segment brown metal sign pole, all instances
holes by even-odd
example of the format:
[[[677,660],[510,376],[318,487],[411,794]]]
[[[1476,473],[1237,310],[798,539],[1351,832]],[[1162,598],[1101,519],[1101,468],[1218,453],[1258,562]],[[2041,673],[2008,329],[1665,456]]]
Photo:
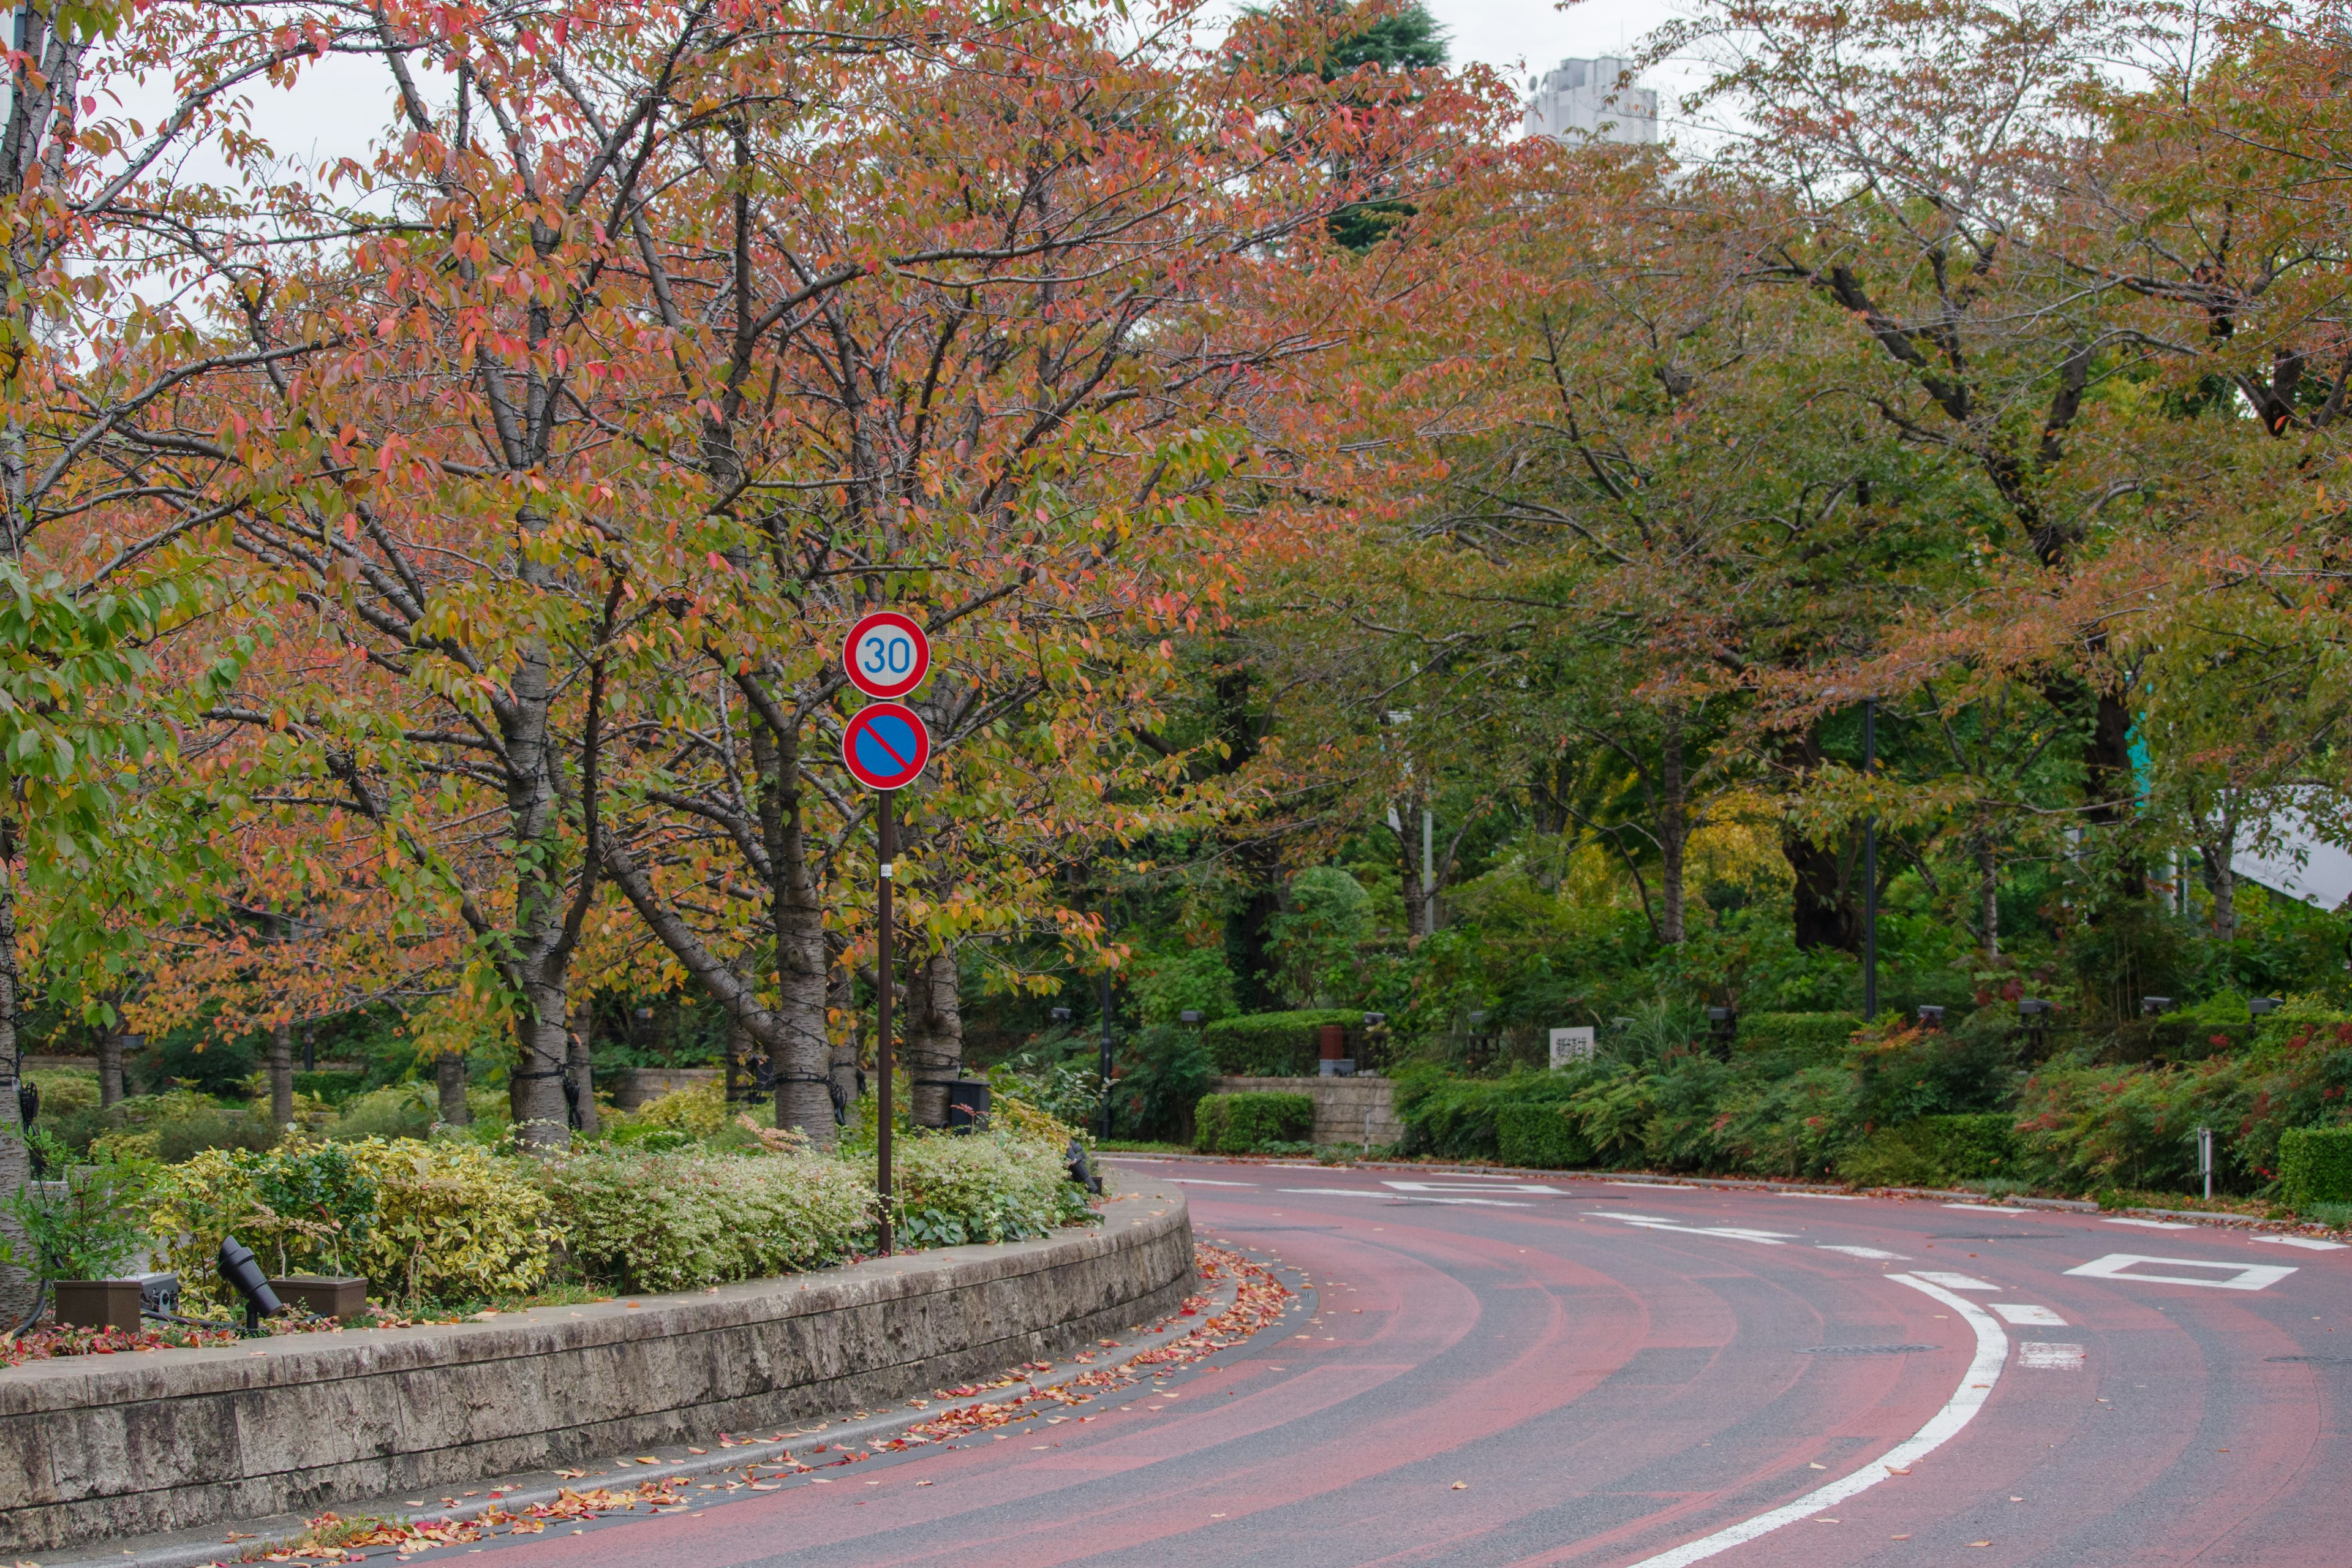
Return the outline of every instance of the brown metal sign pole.
[[[878,1075],[877,1191],[880,1202],[880,1253],[892,1253],[894,1075],[892,1021],[893,955],[893,885],[896,832],[893,793],[880,792],[877,820],[879,872],[877,964],[877,1063]]]

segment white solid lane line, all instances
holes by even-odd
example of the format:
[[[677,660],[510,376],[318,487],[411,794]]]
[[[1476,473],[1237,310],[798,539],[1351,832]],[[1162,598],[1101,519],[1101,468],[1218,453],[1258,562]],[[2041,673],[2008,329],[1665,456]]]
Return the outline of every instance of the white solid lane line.
[[[1256,1184],[1252,1183],[1198,1178],[1170,1177],[1165,1179],[1181,1184],[1200,1184],[1224,1187],[1255,1187]]]
[[[2347,1244],[2301,1237],[2270,1236],[2257,1236],[2250,1238],[2256,1243],[2288,1246],[2311,1250],[2347,1250]]]
[[[1543,1184],[1521,1183],[1473,1184],[1459,1183],[1444,1183],[1399,1180],[1384,1180],[1381,1184],[1393,1190],[1413,1193],[1519,1193],[1563,1195],[1560,1189]]]
[[[1629,1187],[1652,1190],[1679,1190],[1700,1191],[1706,1190],[1690,1184],[1678,1184],[1660,1182],[1643,1182],[1612,1180],[1604,1184],[1623,1187]]]
[[[2044,1306],[2030,1304],[1992,1302],[1990,1309],[2006,1322],[2014,1325],[2042,1326],[2067,1326],[2065,1320],[2053,1310]]]
[[[2000,1288],[1966,1274],[1943,1271],[1921,1270],[1916,1272],[1917,1278],[1933,1284],[1955,1290],[1992,1290]]]
[[[1976,1304],[1915,1276],[1898,1273],[1884,1276],[1944,1303],[1968,1321],[1976,1334],[1976,1352],[1954,1394],[1915,1435],[1861,1468],[1785,1505],[1634,1564],[1633,1568],[1684,1568],[1834,1506],[1885,1480],[1890,1473],[1906,1469],[1962,1430],[1986,1402],[2009,1357],[2009,1339],[1996,1320]]]

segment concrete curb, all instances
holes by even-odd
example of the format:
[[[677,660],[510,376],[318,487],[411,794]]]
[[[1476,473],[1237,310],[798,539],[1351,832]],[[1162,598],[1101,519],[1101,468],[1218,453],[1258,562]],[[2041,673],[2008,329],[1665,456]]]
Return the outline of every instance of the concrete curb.
[[[843,1421],[805,1422],[782,1440],[749,1438],[698,1455],[683,1445],[650,1446],[660,1464],[595,1469],[575,1479],[544,1470],[474,1479],[467,1487],[483,1500],[450,1507],[408,1510],[394,1497],[362,1500],[334,1509],[341,1516],[462,1522],[494,1508],[514,1511],[555,1500],[563,1489],[612,1480],[631,1484],[667,1479],[698,1479],[782,1460],[814,1445],[860,1447],[889,1438],[981,1400],[942,1402],[926,1410],[898,1410]],[[299,1512],[107,1543],[105,1552],[67,1557],[45,1554],[39,1568],[208,1568],[250,1561],[263,1552],[281,1549],[305,1533],[309,1519]],[[1063,1386],[1084,1375],[1121,1367],[1195,1331],[1199,1322],[1168,1320],[1094,1363],[1057,1365],[1053,1372],[1025,1378],[1018,1388],[1004,1390],[999,1397],[1013,1397]],[[1237,1279],[1216,1286],[1198,1317],[1212,1318],[1232,1305],[1238,1292]],[[224,1531],[251,1539],[232,1543],[221,1540]]]

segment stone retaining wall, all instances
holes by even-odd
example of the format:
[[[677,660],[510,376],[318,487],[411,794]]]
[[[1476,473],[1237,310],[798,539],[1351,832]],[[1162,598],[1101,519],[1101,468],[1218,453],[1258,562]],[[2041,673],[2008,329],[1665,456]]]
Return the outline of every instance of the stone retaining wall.
[[[541,1308],[466,1324],[295,1336],[220,1349],[53,1360],[0,1371],[0,1554],[181,1529],[429,1488],[870,1406],[1122,1333],[1171,1310],[1193,1289],[1192,1239],[1181,1187],[1150,1181],[1108,1205],[1101,1228],[1071,1228],[1040,1242],[942,1249],[686,1295],[639,1297],[574,1308]]]
[[[1383,1078],[1362,1076],[1349,1078],[1259,1078],[1221,1077],[1211,1079],[1213,1093],[1266,1090],[1308,1094],[1316,1101],[1313,1142],[1370,1144],[1375,1148],[1394,1145],[1402,1140],[1404,1129],[1393,1111],[1393,1083]]]

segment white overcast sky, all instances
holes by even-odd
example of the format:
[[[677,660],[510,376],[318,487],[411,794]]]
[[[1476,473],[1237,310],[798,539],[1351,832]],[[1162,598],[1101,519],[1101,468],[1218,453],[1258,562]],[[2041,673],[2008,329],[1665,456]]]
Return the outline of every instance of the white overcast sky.
[[[1561,8],[1548,0],[1423,0],[1445,30],[1454,63],[1486,63],[1507,75],[1523,93],[1528,74],[1547,70],[1563,58],[1626,54],[1647,31],[1684,13],[1688,0],[1586,0]],[[327,155],[363,156],[370,139],[381,133],[393,107],[388,81],[379,62],[341,58],[309,67],[302,85],[290,94],[261,90],[252,93],[253,127],[281,153],[308,163]],[[1671,95],[1690,79],[1671,65],[1642,78],[1642,84],[1662,89],[1662,112],[1672,121]],[[125,108],[151,118],[164,102],[165,85],[158,80],[144,93],[126,94]]]

